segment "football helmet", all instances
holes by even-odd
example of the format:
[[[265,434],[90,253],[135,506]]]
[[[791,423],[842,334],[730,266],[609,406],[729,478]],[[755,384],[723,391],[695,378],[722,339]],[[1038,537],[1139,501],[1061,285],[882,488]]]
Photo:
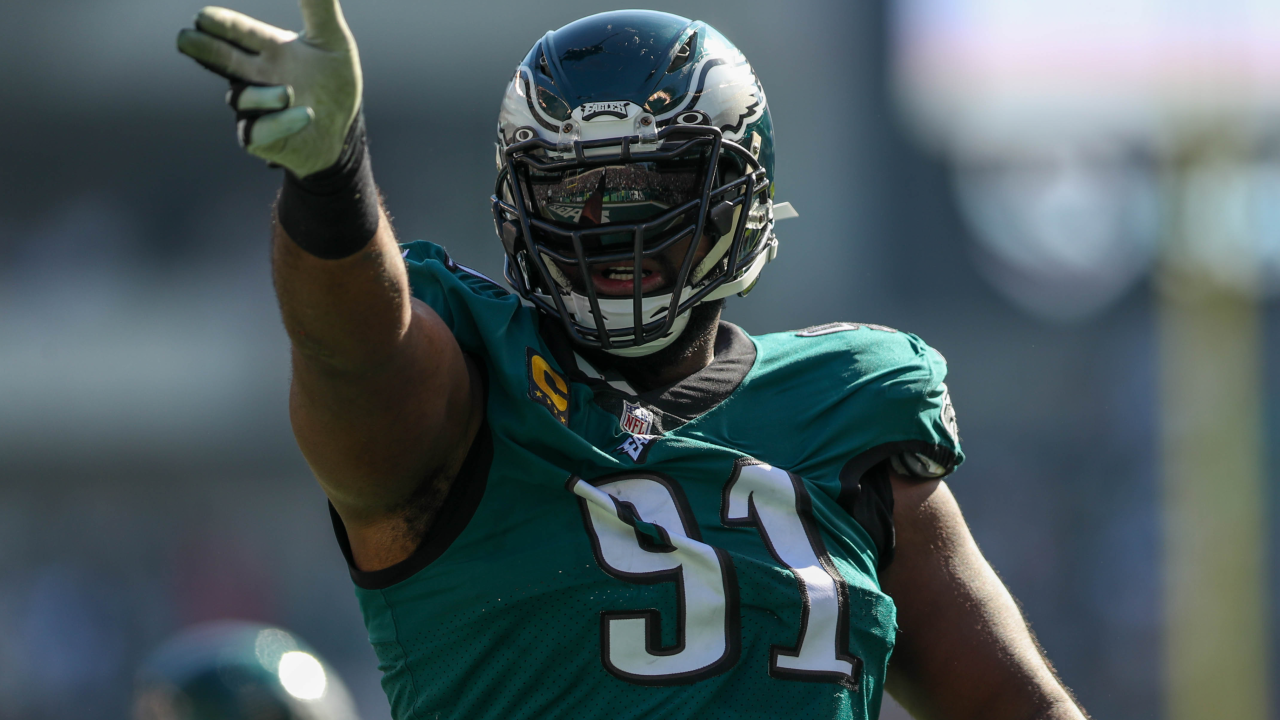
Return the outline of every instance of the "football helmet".
[[[336,674],[309,648],[290,633],[275,627],[235,621],[218,621],[198,625],[181,632],[154,651],[139,670],[134,705],[134,720],[359,720],[348,691]]]
[[[773,221],[791,212],[788,204],[773,205],[774,141],[771,117],[763,89],[743,54],[709,24],[666,13],[628,9],[588,16],[541,37],[516,69],[502,101],[497,130],[497,179],[492,204],[496,230],[506,253],[505,278],[520,297],[561,322],[574,342],[622,356],[644,356],[670,344],[684,328],[694,305],[749,291],[777,250]],[[646,290],[644,281],[658,267],[675,282]],[[601,296],[593,271],[621,290]],[[710,251],[699,257],[703,237],[710,241]]]

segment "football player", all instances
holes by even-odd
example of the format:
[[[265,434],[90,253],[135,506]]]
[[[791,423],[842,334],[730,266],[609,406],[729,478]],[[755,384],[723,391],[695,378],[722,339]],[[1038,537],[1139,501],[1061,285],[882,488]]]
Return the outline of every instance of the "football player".
[[[724,298],[749,291],[778,250],[774,224],[794,211],[774,199],[774,135],[767,97],[742,53],[708,24],[658,12],[622,11],[590,16],[540,37],[512,73],[495,126],[497,173],[492,208],[510,290],[454,262],[440,245],[420,241],[398,246],[373,179],[361,110],[362,80],[356,45],[336,0],[300,0],[305,30],[291,33],[226,9],[206,7],[178,39],[180,50],[229,80],[239,139],[249,152],[285,170],[273,237],[274,280],[293,355],[291,416],[297,439],[328,499],[395,717],[500,718],[875,718],[886,687],[920,718],[1082,718],[1042,655],[1016,605],[976,547],[943,478],[963,460],[940,355],[913,335],[877,325],[841,323],[757,337],[719,319]]]

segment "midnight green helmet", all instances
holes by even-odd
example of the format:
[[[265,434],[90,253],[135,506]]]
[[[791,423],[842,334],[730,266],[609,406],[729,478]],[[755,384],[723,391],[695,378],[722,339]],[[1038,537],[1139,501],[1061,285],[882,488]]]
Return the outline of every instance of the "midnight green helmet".
[[[152,653],[138,673],[134,709],[135,720],[358,720],[350,695],[340,679],[311,649],[285,630],[252,623],[221,621],[198,625],[180,633]]]
[[[517,294],[560,321],[574,342],[622,355],[644,355],[665,347],[680,334],[694,305],[748,291],[776,250],[772,193],[774,147],[773,130],[765,93],[742,53],[710,25],[663,12],[628,10],[591,15],[541,37],[517,68],[503,99],[497,130],[498,179],[493,204],[496,227],[506,252],[506,278]],[[599,297],[591,281],[574,285],[556,263],[579,268],[581,278],[589,278],[591,267],[629,261],[638,269],[645,258],[657,258],[683,241],[688,245],[673,286],[645,295],[640,272],[632,272],[630,297]],[[710,254],[694,263],[698,238],[714,239]]]

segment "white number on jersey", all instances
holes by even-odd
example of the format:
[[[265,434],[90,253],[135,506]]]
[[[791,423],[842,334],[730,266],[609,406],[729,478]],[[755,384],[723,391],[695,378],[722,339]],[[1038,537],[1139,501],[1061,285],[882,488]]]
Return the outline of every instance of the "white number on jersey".
[[[641,685],[687,683],[725,671],[737,662],[741,644],[736,577],[728,553],[701,542],[698,526],[678,485],[650,472],[609,476],[597,485],[574,477],[568,485],[581,500],[584,520],[599,566],[614,578],[635,583],[676,582],[678,606],[676,645],[662,648],[660,617],[656,610],[602,612],[602,659],[610,674]],[[835,682],[856,689],[861,672],[861,660],[847,651],[848,588],[826,551],[812,516],[811,499],[800,478],[766,464],[740,464],[722,491],[721,523],[727,527],[754,527],[771,555],[795,575],[803,604],[800,632],[795,647],[773,646],[769,674],[779,679]]]
[[[811,500],[801,480],[788,472],[766,465],[743,465],[736,476],[726,485],[722,503],[722,523],[727,526],[755,527],[772,556],[796,575],[804,603],[799,638],[794,648],[773,646],[769,673],[775,677],[805,680],[828,680],[854,687],[860,674],[860,660],[847,651],[848,589],[826,551],[812,516]]]
[[[609,575],[633,583],[676,582],[678,603],[677,640],[673,647],[661,647],[661,618],[657,610],[602,612],[602,657],[607,669],[617,677],[639,684],[663,684],[686,683],[724,671],[737,661],[739,650],[737,586],[728,554],[701,542],[698,527],[678,487],[656,476],[636,474],[595,486],[578,478],[571,488],[583,501],[584,518],[598,563]]]

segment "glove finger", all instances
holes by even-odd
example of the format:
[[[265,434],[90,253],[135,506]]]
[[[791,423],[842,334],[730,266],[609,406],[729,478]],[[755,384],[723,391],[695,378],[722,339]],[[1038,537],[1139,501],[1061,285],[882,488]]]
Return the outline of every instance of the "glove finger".
[[[256,54],[272,46],[288,42],[296,37],[295,33],[276,27],[235,11],[219,7],[205,7],[196,15],[195,24],[197,29],[233,44],[251,53]]]
[[[259,86],[240,84],[233,84],[232,89],[228,92],[227,101],[230,106],[239,112],[272,112],[286,109],[292,106],[294,99],[293,87],[287,85],[273,86]]]
[[[304,23],[304,33],[309,43],[326,50],[338,50],[347,43],[347,25],[338,0],[299,0],[300,7]]]
[[[212,71],[229,78],[252,80],[256,65],[255,56],[249,54],[235,46],[220,39],[197,30],[188,28],[180,31],[177,40],[177,47],[179,51],[195,60]]]
[[[247,139],[246,148],[252,151],[256,148],[288,137],[306,128],[314,119],[314,113],[311,108],[305,106],[292,108],[251,119],[241,121],[241,137],[242,141]]]

